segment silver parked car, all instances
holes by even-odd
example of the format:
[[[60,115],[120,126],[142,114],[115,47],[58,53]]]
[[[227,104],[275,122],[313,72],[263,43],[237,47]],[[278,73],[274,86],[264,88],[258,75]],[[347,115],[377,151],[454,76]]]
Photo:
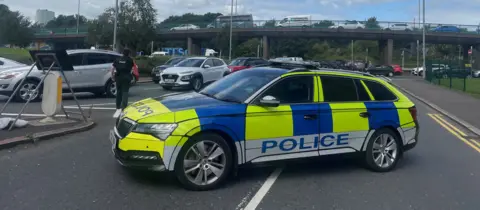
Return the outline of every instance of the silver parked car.
[[[68,54],[74,67],[74,71],[65,71],[66,76],[75,92],[90,92],[100,96],[105,94],[110,97],[114,97],[116,94],[116,89],[115,84],[111,79],[110,71],[112,67],[112,63],[122,55],[113,51],[84,49],[79,49],[77,50],[67,50],[67,54]],[[0,72],[0,95],[10,96],[32,66],[22,66],[15,68],[11,68]],[[16,101],[23,102],[27,101],[30,96],[33,101],[40,99],[42,88],[40,87],[39,91],[34,91],[44,75],[42,70],[41,72],[35,67],[18,91],[14,98]],[[64,78],[63,81],[63,86],[64,92],[69,92],[69,91]]]
[[[192,57],[184,60],[175,65],[164,70],[160,74],[160,84],[164,89],[169,90],[175,87],[188,87],[192,88],[196,91],[200,90],[205,85],[221,79],[228,74],[232,72],[231,71],[223,60],[218,58],[210,57]]]
[[[27,66],[26,64],[20,63],[13,60],[11,60],[6,58],[0,57],[0,71],[10,68],[23,66]]]

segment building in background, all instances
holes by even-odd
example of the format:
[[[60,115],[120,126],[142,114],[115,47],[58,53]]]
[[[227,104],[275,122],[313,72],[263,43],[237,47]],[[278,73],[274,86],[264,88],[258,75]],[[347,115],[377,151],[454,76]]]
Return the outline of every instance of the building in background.
[[[36,16],[35,18],[37,23],[42,24],[47,24],[47,23],[55,18],[55,13],[52,11],[51,11],[44,9],[38,9],[36,12]]]

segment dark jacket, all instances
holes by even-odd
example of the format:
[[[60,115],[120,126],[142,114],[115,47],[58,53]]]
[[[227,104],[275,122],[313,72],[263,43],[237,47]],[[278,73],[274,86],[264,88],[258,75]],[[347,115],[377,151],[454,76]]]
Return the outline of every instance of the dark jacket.
[[[115,68],[116,74],[115,72],[115,77],[120,78],[130,79],[132,76],[132,69],[134,66],[134,62],[132,58],[128,56],[123,56],[114,61],[113,66]]]

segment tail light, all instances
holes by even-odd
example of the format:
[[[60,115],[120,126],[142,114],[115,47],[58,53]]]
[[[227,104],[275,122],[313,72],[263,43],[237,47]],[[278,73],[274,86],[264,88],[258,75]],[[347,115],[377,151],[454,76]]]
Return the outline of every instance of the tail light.
[[[232,72],[244,69],[248,68],[244,66],[229,66],[229,68],[230,68]]]
[[[412,107],[411,108],[410,106],[409,111],[411,115],[413,120],[416,121],[417,119],[417,110],[415,106]]]

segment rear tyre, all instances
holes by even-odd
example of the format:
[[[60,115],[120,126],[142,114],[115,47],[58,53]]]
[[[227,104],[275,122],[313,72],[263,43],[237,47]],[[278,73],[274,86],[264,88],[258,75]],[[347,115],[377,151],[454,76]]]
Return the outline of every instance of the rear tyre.
[[[221,136],[213,133],[204,133],[202,134],[196,135],[186,142],[180,151],[175,162],[175,167],[174,171],[177,178],[184,188],[189,190],[200,191],[214,189],[224,183],[231,172],[233,167],[233,157],[232,150]]]
[[[161,87],[165,90],[171,90],[173,88],[168,86],[167,86],[163,86]]]
[[[158,80],[152,80],[154,84],[159,84],[160,81]]]
[[[393,77],[395,75],[391,72],[390,72],[386,75],[389,77]]]
[[[371,137],[368,142],[365,155],[365,163],[368,169],[377,172],[387,172],[393,170],[401,157],[401,141],[396,133],[387,128],[383,128],[376,131]]]

